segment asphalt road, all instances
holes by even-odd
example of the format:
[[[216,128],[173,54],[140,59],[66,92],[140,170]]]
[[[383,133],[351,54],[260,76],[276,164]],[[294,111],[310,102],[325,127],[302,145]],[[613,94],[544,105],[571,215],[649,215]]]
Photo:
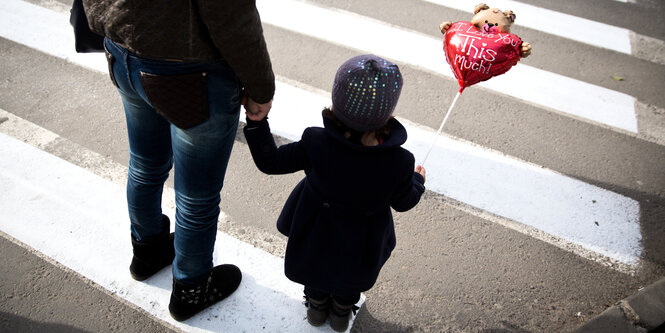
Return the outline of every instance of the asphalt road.
[[[576,329],[618,301],[665,276],[665,93],[665,30],[662,26],[665,4],[657,1],[569,0],[555,2],[532,0],[517,3],[530,6],[546,19],[538,26],[520,26],[520,11],[512,31],[533,45],[533,54],[516,65],[544,71],[554,85],[574,83],[584,100],[566,94],[551,104],[543,104],[488,86],[473,86],[465,90],[444,130],[445,137],[519,162],[520,168],[533,165],[560,176],[631,199],[639,208],[636,221],[640,237],[636,262],[626,262],[606,254],[616,249],[597,244],[581,244],[565,230],[590,221],[566,221],[554,236],[531,222],[511,218],[445,191],[429,189],[418,206],[409,212],[395,214],[398,244],[355,320],[352,332],[566,332]],[[4,34],[0,35],[0,109],[58,135],[57,140],[40,149],[90,170],[97,168],[86,161],[87,153],[94,153],[121,169],[127,168],[128,150],[121,102],[106,74],[15,41]],[[166,321],[153,316],[4,233],[0,239],[0,331],[160,331],[177,329]],[[222,194],[223,219],[220,230],[280,257],[286,240],[273,227],[284,200],[302,175],[264,176],[254,166],[243,136],[237,136]],[[266,8],[264,30],[277,79],[306,93],[329,93],[337,66],[355,54],[375,52],[334,40],[335,36],[296,30],[271,18]],[[361,17],[361,25],[379,22],[418,37],[441,39],[437,25],[442,21],[470,20],[473,4],[465,11],[419,0],[378,0],[372,1],[318,0],[305,3],[351,19]],[[434,134],[458,88],[457,81],[414,59],[397,59],[406,83],[395,115]],[[557,105],[576,105],[591,101],[596,90],[601,100],[618,94],[629,99],[638,130],[632,131],[563,110]],[[600,29],[623,28],[633,45],[629,54],[562,36],[558,32],[579,23],[581,18],[601,23]],[[536,84],[510,70],[503,85],[523,89]],[[371,35],[401,49],[421,50],[395,35]],[[69,1],[50,2],[33,0],[38,6],[62,13],[69,7]],[[510,212],[530,209],[530,198],[516,198]],[[428,168],[428,179],[451,177],[444,168]],[[541,207],[545,221],[550,207],[569,208],[553,201]],[[296,101],[286,101],[278,88],[275,104],[298,105]],[[520,191],[528,186],[507,177],[503,181]],[[292,114],[317,113],[318,109],[284,109]],[[0,119],[0,133],[10,133],[9,122]],[[289,142],[288,127],[279,141]],[[458,183],[477,184],[471,179],[457,179]],[[625,239],[607,230],[620,243]],[[609,44],[620,44],[618,34]],[[565,16],[545,16],[553,11]],[[582,36],[585,26],[574,32]]]

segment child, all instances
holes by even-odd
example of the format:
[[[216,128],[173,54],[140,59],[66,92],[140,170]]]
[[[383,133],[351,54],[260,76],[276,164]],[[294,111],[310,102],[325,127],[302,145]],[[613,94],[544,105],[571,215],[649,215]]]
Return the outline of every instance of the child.
[[[288,237],[285,259],[285,274],[291,280],[304,285],[308,322],[314,326],[321,326],[330,316],[330,326],[337,331],[345,331],[348,327],[350,314],[362,293],[373,286],[383,265],[389,257],[396,243],[391,207],[397,211],[407,211],[416,205],[424,191],[425,169],[420,166],[414,169],[414,156],[401,146],[407,139],[406,130],[392,115],[402,89],[402,79],[398,66],[374,55],[363,55],[349,59],[337,70],[332,93],[332,108],[323,110],[324,128],[310,127],[305,130],[300,141],[276,147],[266,118],[247,113],[247,125],[244,130],[255,164],[263,172],[269,174],[284,174],[304,170],[306,177],[300,181],[290,195],[277,221],[277,229]]]

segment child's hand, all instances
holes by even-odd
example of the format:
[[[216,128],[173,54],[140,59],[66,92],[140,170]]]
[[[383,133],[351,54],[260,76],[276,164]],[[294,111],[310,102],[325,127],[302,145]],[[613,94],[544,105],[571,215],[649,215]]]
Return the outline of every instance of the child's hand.
[[[246,111],[246,115],[250,120],[257,121],[261,121],[267,116],[271,109],[272,105],[272,100],[266,103],[262,104],[257,103],[250,97],[245,94],[243,94],[241,103],[244,107]]]
[[[423,179],[426,180],[426,171],[424,167],[420,165],[416,166],[416,167],[414,172],[419,173],[421,176],[422,174]]]

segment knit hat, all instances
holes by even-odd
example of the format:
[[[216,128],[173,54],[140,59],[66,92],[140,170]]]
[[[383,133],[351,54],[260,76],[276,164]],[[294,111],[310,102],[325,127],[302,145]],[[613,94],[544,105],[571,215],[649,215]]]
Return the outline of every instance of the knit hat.
[[[374,55],[360,55],[352,58],[343,63],[336,73],[332,91],[333,112],[338,119],[351,129],[362,132],[378,129],[385,125],[392,115],[400,95],[403,81],[398,66]]]

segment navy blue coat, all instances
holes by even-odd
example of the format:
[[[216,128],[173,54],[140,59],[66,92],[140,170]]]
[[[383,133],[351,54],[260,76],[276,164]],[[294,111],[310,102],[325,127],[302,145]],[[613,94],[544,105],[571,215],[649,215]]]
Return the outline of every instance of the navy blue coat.
[[[285,259],[285,274],[292,281],[336,294],[366,291],[374,285],[381,268],[389,257],[396,244],[395,234],[391,207],[397,211],[407,211],[418,203],[425,189],[423,176],[414,172],[414,156],[401,146],[407,139],[406,129],[395,119],[390,120],[392,131],[388,139],[378,146],[363,146],[350,141],[325,118],[324,128],[310,127],[305,130],[300,141],[276,147],[267,120],[256,122],[248,120],[244,132],[256,165],[263,172],[269,174],[284,174],[304,170],[306,177],[298,183],[288,198],[277,221],[277,229],[288,237]]]

